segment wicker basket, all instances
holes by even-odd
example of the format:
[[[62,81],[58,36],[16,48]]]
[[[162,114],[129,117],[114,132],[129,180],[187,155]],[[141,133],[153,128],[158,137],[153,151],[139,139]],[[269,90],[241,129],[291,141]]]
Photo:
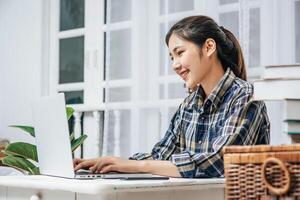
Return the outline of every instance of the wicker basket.
[[[224,158],[224,163],[226,182],[226,195],[227,199],[300,199],[300,145],[283,145],[279,146],[260,145],[256,146],[228,146],[223,148]]]

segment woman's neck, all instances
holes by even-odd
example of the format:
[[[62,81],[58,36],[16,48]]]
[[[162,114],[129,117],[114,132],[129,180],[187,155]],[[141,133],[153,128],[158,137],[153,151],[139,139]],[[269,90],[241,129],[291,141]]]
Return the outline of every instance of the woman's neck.
[[[225,73],[223,68],[222,65],[219,60],[217,60],[211,64],[211,69],[204,80],[201,83],[201,85],[205,93],[205,101],[207,98],[211,93],[216,86],[220,81],[224,75],[224,73]]]

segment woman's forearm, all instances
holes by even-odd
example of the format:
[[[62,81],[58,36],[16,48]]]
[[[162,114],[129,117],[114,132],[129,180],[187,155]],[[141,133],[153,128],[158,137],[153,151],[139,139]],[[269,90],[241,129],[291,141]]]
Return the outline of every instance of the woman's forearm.
[[[177,168],[174,164],[169,161],[151,160],[140,160],[138,165],[137,165],[139,169],[138,170],[139,172],[156,174],[158,175],[174,177],[181,177],[181,176]]]

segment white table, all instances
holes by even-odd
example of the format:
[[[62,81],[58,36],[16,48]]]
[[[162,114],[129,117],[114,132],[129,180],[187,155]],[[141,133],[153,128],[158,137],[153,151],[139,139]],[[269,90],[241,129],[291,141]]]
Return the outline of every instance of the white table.
[[[192,179],[172,178],[169,180],[145,180],[133,181],[100,179],[94,180],[76,180],[43,176],[2,176],[0,179],[0,200],[40,200],[38,199],[47,200],[53,199],[57,200],[61,199],[66,200],[98,200],[102,199],[109,200],[118,200],[122,199],[129,200],[138,200],[158,199],[170,200],[168,199],[183,200],[195,199],[199,200],[204,199],[215,200],[224,199],[225,183],[225,179]]]

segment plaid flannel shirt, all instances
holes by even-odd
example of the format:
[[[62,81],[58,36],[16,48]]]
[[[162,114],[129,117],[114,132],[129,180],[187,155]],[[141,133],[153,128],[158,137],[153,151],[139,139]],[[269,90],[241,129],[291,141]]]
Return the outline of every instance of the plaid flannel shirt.
[[[154,146],[151,154],[143,153],[137,153],[129,159],[141,160],[145,159],[164,160],[169,160],[176,165],[182,177],[189,178],[212,177],[224,177],[224,167],[223,162],[222,147],[228,145],[242,145],[269,144],[269,139],[270,125],[265,105],[263,101],[253,101],[253,85],[236,77],[229,68],[225,73],[221,80],[204,102],[204,93],[203,89],[200,85],[197,90],[189,95],[183,102],[173,117],[169,127],[163,139]]]

